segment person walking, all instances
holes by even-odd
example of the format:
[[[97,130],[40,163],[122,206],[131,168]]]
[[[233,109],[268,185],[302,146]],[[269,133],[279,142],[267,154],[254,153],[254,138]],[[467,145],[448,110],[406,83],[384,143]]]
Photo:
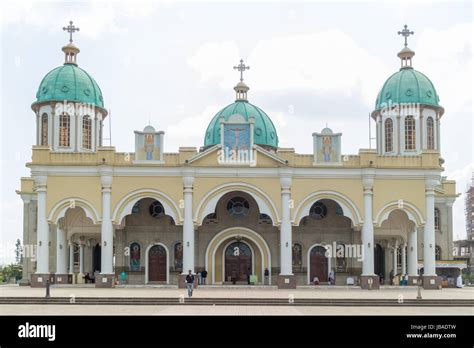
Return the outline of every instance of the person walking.
[[[250,268],[247,269],[247,274],[246,274],[247,276],[247,280],[249,286],[250,284],[250,278],[251,272]]]
[[[191,270],[189,270],[189,272],[187,276],[186,277],[186,284],[188,291],[188,297],[192,297],[193,291],[194,279],[194,275],[193,275]]]
[[[204,269],[201,273],[202,277],[202,284],[205,285],[206,283],[207,276],[208,272]]]
[[[198,272],[198,285],[202,285],[202,272]]]
[[[269,285],[269,272],[268,268],[265,268],[264,273],[264,285]]]

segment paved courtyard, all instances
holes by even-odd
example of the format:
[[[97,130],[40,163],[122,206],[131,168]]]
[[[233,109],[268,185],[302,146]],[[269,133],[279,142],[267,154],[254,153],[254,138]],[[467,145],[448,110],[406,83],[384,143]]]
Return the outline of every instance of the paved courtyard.
[[[188,307],[186,303],[177,305],[152,305],[148,306],[132,305],[46,305],[30,304],[0,305],[0,315],[105,315],[474,315],[474,307],[411,307],[394,305],[389,307],[315,306],[260,306],[256,305],[236,306],[194,305]],[[292,296],[296,299],[300,298],[345,299],[415,299],[417,295],[417,287],[384,287],[379,290],[367,291],[359,288],[339,287],[310,287],[287,290],[265,287],[205,287],[198,288],[194,292],[194,298],[286,298]],[[173,287],[154,286],[128,287],[121,287],[109,289],[100,289],[82,286],[56,287],[52,286],[51,291],[51,297],[162,297],[179,299],[183,295],[186,302],[186,290]],[[423,299],[474,299],[474,288],[461,288],[463,289],[422,290]],[[0,286],[0,297],[44,297],[46,289],[14,286]]]
[[[203,286],[195,289],[193,297],[198,298],[288,298],[291,294],[295,298],[332,298],[375,299],[398,299],[400,295],[408,299],[416,299],[417,293],[417,287],[383,287],[379,290],[363,290],[357,287],[328,286],[314,287],[300,287],[296,289],[286,290],[273,287],[227,287]],[[186,293],[186,289],[179,289],[175,286],[162,287],[158,286],[141,286],[119,287],[107,289],[90,286],[63,286],[57,287],[51,286],[51,297],[69,297],[73,295],[77,297],[178,297]],[[441,290],[422,290],[422,299],[474,299],[474,287],[466,287],[464,288],[445,288]],[[21,287],[14,285],[0,287],[0,297],[44,297],[46,289],[42,288]]]

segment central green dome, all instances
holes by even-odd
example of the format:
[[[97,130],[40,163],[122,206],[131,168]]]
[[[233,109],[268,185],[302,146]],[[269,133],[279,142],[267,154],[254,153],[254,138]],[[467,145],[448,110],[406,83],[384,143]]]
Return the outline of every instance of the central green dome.
[[[102,93],[96,81],[84,70],[74,64],[65,64],[54,69],[47,73],[41,82],[36,95],[36,101],[34,104],[47,101],[61,101],[65,100],[75,102],[89,103],[104,109],[104,105]]]
[[[206,130],[204,146],[207,147],[221,143],[220,132],[220,120],[223,116],[225,121],[228,121],[230,116],[238,114],[244,117],[247,122],[249,121],[249,117],[253,116],[255,121],[254,126],[254,143],[260,145],[278,148],[278,137],[275,127],[270,118],[263,110],[245,100],[236,100],[235,102],[225,107],[214,116]]]

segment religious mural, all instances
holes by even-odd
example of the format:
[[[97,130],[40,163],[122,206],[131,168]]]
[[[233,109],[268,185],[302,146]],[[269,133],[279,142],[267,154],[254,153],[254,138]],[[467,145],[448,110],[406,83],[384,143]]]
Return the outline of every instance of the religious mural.
[[[176,271],[180,271],[181,273],[183,266],[183,250],[182,243],[176,243],[174,247],[174,266]]]
[[[300,244],[296,243],[294,245],[293,243],[292,254],[292,262],[293,268],[301,268],[302,264],[302,247]]]
[[[130,245],[130,270],[133,271],[140,271],[141,264],[140,261],[140,245],[135,242]]]

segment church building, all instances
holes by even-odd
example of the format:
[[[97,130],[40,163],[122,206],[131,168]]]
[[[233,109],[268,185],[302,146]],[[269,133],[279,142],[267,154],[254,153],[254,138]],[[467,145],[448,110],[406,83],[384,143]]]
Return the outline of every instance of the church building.
[[[332,130],[327,127],[312,134],[313,153],[299,154],[293,148],[280,148],[278,132],[264,105],[254,106],[243,76],[247,67],[242,60],[235,68],[240,74],[240,80],[229,94],[229,104],[214,115],[209,115],[209,124],[199,148],[184,145],[175,153],[164,152],[168,135],[150,125],[134,132],[135,150],[119,152],[103,143],[104,127],[108,114],[99,84],[78,63],[79,48],[74,45],[72,35],[76,28],[69,22],[70,42],[62,48],[65,63],[47,73],[40,83],[32,107],[36,122],[36,138],[29,163],[30,176],[21,178],[21,188],[17,191],[24,203],[23,244],[33,250],[31,257],[23,257],[23,284],[41,288],[48,281],[58,284],[81,282],[86,273],[95,276],[95,287],[112,287],[125,271],[128,284],[182,284],[184,274],[206,270],[208,285],[248,284],[269,285],[287,288],[311,284],[317,276],[321,284],[327,283],[330,273],[336,285],[354,284],[364,288],[379,288],[381,283],[388,284],[390,276],[406,277],[409,286],[416,285],[420,274],[426,289],[439,289],[446,264],[452,263],[453,226],[452,207],[457,196],[455,182],[442,175],[444,161],[440,154],[441,122],[444,111],[434,85],[427,76],[413,68],[414,51],[408,48],[406,40],[411,33],[407,28],[400,32],[405,38],[405,45],[399,53],[400,67],[381,87],[371,116],[376,125],[376,149],[360,149],[357,154],[341,154],[344,129]]]

